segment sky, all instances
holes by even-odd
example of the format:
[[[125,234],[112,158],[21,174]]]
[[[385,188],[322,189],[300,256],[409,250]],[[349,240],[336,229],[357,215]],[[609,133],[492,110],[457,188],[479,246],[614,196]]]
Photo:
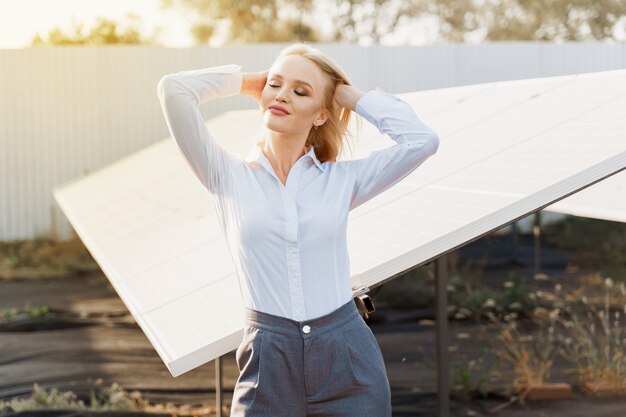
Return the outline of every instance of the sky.
[[[192,46],[193,40],[188,33],[188,26],[183,15],[177,10],[169,9],[160,11],[160,0],[0,0],[0,47],[5,49],[22,48],[29,45],[34,35],[38,32],[42,35],[46,35],[52,28],[57,27],[68,30],[76,23],[83,23],[85,29],[90,28],[94,25],[98,17],[109,18],[121,23],[125,21],[127,12],[137,14],[140,19],[138,25],[143,34],[152,34],[156,26],[161,26],[162,30],[157,39],[165,46],[174,47],[181,47]]]
[[[182,9],[160,9],[160,0],[0,0],[0,49],[11,49],[27,47],[37,32],[44,37],[53,27],[59,27],[66,31],[70,30],[75,23],[83,23],[84,29],[92,28],[98,17],[111,19],[121,23],[125,23],[127,13],[135,13],[139,18],[139,28],[144,35],[152,34],[157,26],[162,27],[157,39],[161,45],[169,47],[193,47],[193,38],[189,35],[187,19]],[[386,45],[416,45],[428,43],[436,37],[436,28],[433,21],[426,21],[421,25],[412,25],[411,30],[407,27],[401,29],[395,34],[385,38],[380,42]],[[211,43],[214,46],[220,45],[219,30],[216,37]]]

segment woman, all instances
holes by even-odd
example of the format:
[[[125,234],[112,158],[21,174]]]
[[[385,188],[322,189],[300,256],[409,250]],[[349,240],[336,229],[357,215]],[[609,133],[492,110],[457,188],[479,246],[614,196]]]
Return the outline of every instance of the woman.
[[[169,129],[194,173],[213,196],[223,232],[227,238],[245,307],[245,325],[243,339],[235,354],[240,374],[234,390],[231,411],[232,417],[391,416],[390,388],[382,355],[375,337],[359,313],[352,296],[346,236],[348,212],[401,180],[437,151],[439,143],[436,133],[421,122],[409,105],[397,97],[380,89],[363,92],[353,85],[338,64],[325,54],[307,44],[297,43],[282,50],[269,70],[256,73],[243,73],[240,66],[231,64],[165,75],[159,83],[158,93]],[[247,158],[222,148],[209,133],[198,109],[199,104],[215,98],[237,95],[250,95],[258,102],[265,130]],[[366,158],[338,161],[353,110],[397,142],[392,146],[373,152]]]

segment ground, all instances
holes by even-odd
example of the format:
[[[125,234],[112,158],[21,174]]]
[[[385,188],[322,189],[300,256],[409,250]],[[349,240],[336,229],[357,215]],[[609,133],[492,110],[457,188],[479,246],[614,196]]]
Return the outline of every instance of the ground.
[[[117,381],[125,390],[139,390],[150,402],[184,404],[215,404],[213,363],[208,363],[177,378],[172,377],[103,274],[98,272],[84,276],[59,279],[0,281],[0,308],[22,307],[26,304],[49,306],[52,312],[50,321],[37,325],[31,320],[0,328],[0,399],[7,400],[16,396],[29,396],[34,382],[45,388],[56,387],[62,390],[71,390],[83,398],[88,398],[90,382],[101,378],[103,387]],[[425,310],[403,311],[380,307],[369,323],[383,351],[391,387],[394,416],[435,416],[437,408],[434,328],[429,322],[430,313]],[[567,400],[510,405],[496,414],[505,417],[615,417],[625,415],[626,398],[596,399],[585,396],[574,385],[574,398]],[[457,346],[450,357],[458,362],[480,357],[487,346],[479,327],[471,321],[450,321],[450,344]],[[468,400],[452,399],[451,416],[488,416],[488,410],[507,401],[506,392],[509,381],[492,381],[493,393],[489,398]],[[224,356],[224,403],[229,405],[237,375],[233,352]],[[458,332],[471,335],[471,344],[456,339]],[[553,373],[557,379],[565,376],[564,369],[557,367]],[[30,325],[34,331],[22,331]],[[566,380],[576,382],[570,374]]]

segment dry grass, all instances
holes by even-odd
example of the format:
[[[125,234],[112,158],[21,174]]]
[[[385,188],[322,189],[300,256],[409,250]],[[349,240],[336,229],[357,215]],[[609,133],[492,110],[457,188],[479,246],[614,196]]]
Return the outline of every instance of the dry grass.
[[[80,239],[76,237],[67,241],[57,241],[46,238],[40,238],[32,240],[0,241],[0,279],[34,279],[57,278],[90,273],[100,269]]]
[[[163,404],[152,404],[138,391],[128,392],[115,382],[109,387],[100,387],[102,380],[98,379],[94,384],[96,388],[91,390],[88,405],[71,391],[62,392],[53,387],[49,390],[44,389],[35,383],[30,398],[15,398],[9,401],[0,401],[0,414],[54,409],[89,411],[138,411],[152,413],[169,413],[180,416],[192,416],[215,415],[217,410],[215,406],[204,404],[198,406],[186,405],[177,406],[170,402]]]

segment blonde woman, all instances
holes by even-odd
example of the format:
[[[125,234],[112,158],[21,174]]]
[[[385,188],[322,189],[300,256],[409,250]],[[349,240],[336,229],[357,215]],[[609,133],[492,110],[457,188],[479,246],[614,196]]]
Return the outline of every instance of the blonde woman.
[[[438,135],[420,120],[409,105],[397,97],[380,89],[363,92],[353,85],[341,67],[329,56],[305,43],[296,43],[282,49],[269,70],[253,73],[242,72],[242,66],[231,64],[165,75],[158,84],[158,94],[169,130],[196,176],[213,196],[220,224],[229,244],[245,308],[244,337],[236,352],[236,361],[240,373],[234,390],[231,409],[231,417],[387,417],[391,416],[390,388],[382,353],[375,337],[360,314],[352,295],[346,235],[348,212],[399,182],[438,150]],[[207,129],[197,106],[208,100],[241,94],[253,97],[259,105],[264,127],[259,141],[245,158],[220,146]],[[348,124],[354,111],[395,141],[394,145],[374,152],[362,159],[337,160],[348,137]]]

